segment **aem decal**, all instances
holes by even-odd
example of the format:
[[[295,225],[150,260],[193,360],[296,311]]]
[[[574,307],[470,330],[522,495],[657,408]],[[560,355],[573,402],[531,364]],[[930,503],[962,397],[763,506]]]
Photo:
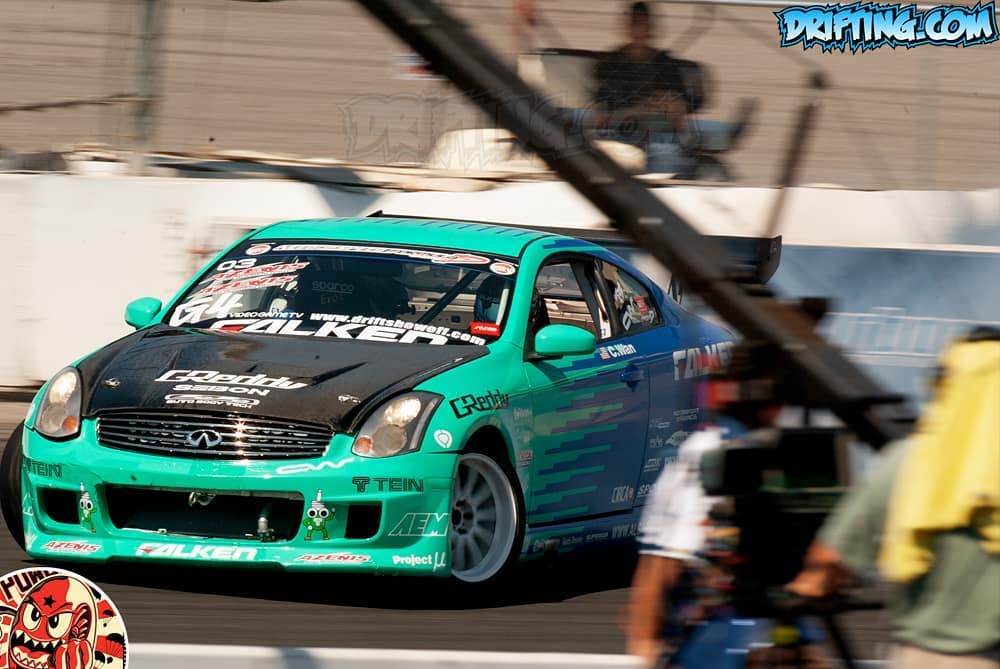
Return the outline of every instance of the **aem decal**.
[[[443,537],[447,535],[449,518],[447,513],[433,513],[411,512],[405,514],[390,531],[388,536],[393,537]]]

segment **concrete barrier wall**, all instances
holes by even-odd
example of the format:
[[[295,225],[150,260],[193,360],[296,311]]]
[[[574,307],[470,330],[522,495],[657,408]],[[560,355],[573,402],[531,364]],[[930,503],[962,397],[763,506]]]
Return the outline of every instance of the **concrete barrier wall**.
[[[476,219],[527,224],[589,227],[603,225],[604,216],[565,184],[554,182],[512,184],[481,192],[395,192],[390,194],[322,188],[298,182],[265,180],[102,177],[54,175],[0,175],[0,276],[5,289],[0,291],[0,386],[25,385],[44,380],[61,367],[130,330],[121,319],[125,303],[147,294],[166,300],[220,248],[247,231],[282,219],[363,215],[380,208],[387,213]],[[793,189],[781,229],[786,245],[934,248],[996,253],[1000,244],[1000,190],[964,192],[863,192],[826,189]],[[765,188],[659,188],[658,194],[692,220],[706,234],[761,235],[775,193]]]

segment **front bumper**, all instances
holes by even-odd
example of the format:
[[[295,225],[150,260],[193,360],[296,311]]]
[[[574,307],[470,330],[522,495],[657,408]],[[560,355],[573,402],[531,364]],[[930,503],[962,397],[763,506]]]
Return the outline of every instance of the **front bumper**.
[[[368,459],[351,455],[351,437],[335,434],[324,457],[257,461],[202,460],[143,454],[106,447],[98,444],[94,420],[85,420],[79,437],[65,442],[50,441],[29,428],[24,431],[24,466],[22,478],[22,504],[27,552],[34,557],[73,561],[104,562],[114,560],[275,566],[289,570],[325,570],[450,576],[448,529],[453,477],[457,459],[454,453],[415,453],[384,459]],[[257,518],[280,506],[282,516],[280,532],[261,541]],[[188,504],[173,504],[172,511],[138,508],[157,499],[190,500]],[[234,513],[211,507],[215,499],[240,512]],[[318,516],[322,507],[329,513],[325,523]],[[302,518],[288,518],[291,509]],[[315,508],[315,520],[306,515]]]

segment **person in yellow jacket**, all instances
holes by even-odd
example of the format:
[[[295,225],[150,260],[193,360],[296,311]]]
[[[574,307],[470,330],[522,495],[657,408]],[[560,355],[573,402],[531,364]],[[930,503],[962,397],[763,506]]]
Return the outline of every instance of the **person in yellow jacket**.
[[[805,569],[787,588],[801,596],[820,597],[834,593],[852,575],[862,575],[876,567],[893,587],[889,606],[896,646],[891,661],[891,669],[996,669],[1000,664],[1000,331],[983,329],[952,345],[943,357],[943,372],[934,397],[912,437],[888,446],[866,483],[847,494],[826,522],[806,557]]]

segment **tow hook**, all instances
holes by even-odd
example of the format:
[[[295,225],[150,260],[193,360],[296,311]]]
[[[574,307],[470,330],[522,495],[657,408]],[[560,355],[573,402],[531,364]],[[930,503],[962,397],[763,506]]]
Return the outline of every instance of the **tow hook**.
[[[261,542],[268,543],[276,541],[275,533],[274,529],[269,527],[269,514],[272,506],[268,503],[261,511],[257,523],[257,536]]]

